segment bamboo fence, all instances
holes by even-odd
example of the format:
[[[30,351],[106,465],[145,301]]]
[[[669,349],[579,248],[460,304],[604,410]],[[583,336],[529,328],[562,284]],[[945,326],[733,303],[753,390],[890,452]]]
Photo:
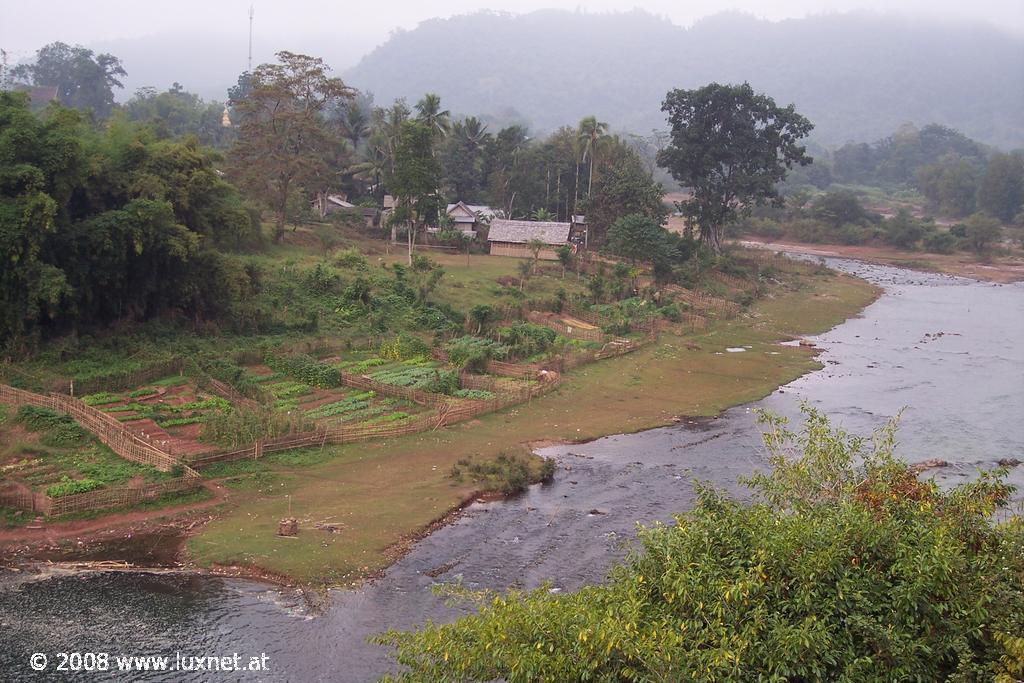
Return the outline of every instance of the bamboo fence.
[[[81,396],[104,391],[120,391],[138,386],[157,379],[181,373],[184,369],[185,361],[180,357],[174,357],[166,360],[154,362],[136,370],[124,371],[86,379],[78,380],[71,378],[62,379],[50,385],[52,391],[64,394],[71,394],[73,389],[74,395]]]
[[[628,318],[624,317],[620,319],[613,316],[605,315],[593,310],[585,310],[574,306],[570,306],[567,311],[568,315],[601,328],[605,328],[625,321],[629,326],[630,330],[648,333],[653,331],[657,326],[657,320],[652,316],[642,319]]]
[[[556,314],[544,313],[531,311],[526,314],[526,319],[530,322],[548,327],[564,337],[583,340],[601,342],[607,336],[601,328],[587,328],[571,325],[558,318]]]
[[[496,394],[492,399],[459,399],[405,387],[386,384],[365,376],[341,373],[342,384],[412,401],[434,409],[400,425],[367,425],[343,426],[287,435],[257,442],[243,448],[197,455],[183,462],[143,440],[111,416],[70,397],[57,394],[41,395],[0,384],[0,402],[15,405],[33,405],[69,415],[121,457],[166,471],[179,466],[184,468],[184,476],[158,483],[135,487],[107,487],[93,491],[57,497],[32,492],[23,486],[0,492],[0,504],[41,513],[50,516],[131,505],[196,488],[201,484],[197,469],[221,462],[260,458],[268,454],[295,449],[397,437],[432,430],[528,401],[555,390],[561,383],[562,370],[629,353],[657,340],[656,329],[642,339],[609,341],[602,349],[560,355],[543,363],[523,364],[489,361],[486,368],[489,373],[512,378],[540,380],[513,388],[490,377],[460,372],[460,386],[469,389],[483,389]],[[431,353],[438,360],[448,360],[442,349]]]
[[[165,472],[181,467],[184,475],[166,481],[136,487],[130,486],[106,487],[92,491],[56,497],[19,490],[0,493],[0,504],[36,512],[50,516],[129,505],[148,500],[156,499],[168,494],[194,489],[200,485],[199,476],[195,470],[154,445],[147,442],[111,416],[68,396],[59,394],[41,395],[0,384],[0,403],[16,406],[29,405],[68,415],[119,456],[132,462],[148,465]]]
[[[440,394],[420,390],[409,387],[403,387],[382,382],[365,375],[359,375],[339,371],[341,385],[364,390],[371,390],[379,394],[395,398],[405,399],[424,406],[437,406],[445,401],[446,397]]]
[[[690,305],[700,314],[713,313],[721,317],[728,318],[734,317],[740,313],[741,309],[739,304],[705,293],[686,289],[675,285],[671,285],[665,288],[678,299]]]
[[[47,516],[58,516],[72,513],[131,506],[148,501],[157,500],[167,495],[189,491],[200,487],[200,479],[196,476],[183,476],[161,482],[135,487],[126,486],[108,487],[87,492],[56,497],[44,496],[44,506],[37,510]]]

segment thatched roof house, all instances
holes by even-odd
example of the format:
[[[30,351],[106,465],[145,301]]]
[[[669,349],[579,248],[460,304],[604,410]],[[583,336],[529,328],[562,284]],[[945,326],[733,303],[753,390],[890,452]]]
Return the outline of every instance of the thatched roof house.
[[[537,240],[548,246],[539,253],[539,258],[549,260],[557,260],[557,248],[569,243],[570,223],[498,219],[494,219],[490,225],[488,236],[491,254],[518,257],[534,257],[528,245],[532,240]]]

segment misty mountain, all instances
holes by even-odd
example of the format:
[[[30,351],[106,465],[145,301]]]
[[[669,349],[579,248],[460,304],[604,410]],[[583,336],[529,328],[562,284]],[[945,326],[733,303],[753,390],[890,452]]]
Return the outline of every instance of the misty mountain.
[[[961,25],[866,14],[834,14],[772,23],[732,12],[708,18],[687,29],[641,11],[622,14],[586,14],[547,10],[518,16],[488,12],[427,21],[414,30],[396,33],[345,74],[350,84],[373,92],[379,104],[403,96],[413,102],[427,91],[437,92],[452,112],[491,114],[518,112],[538,129],[548,130],[593,114],[617,129],[643,133],[666,126],[659,106],[666,92],[673,87],[696,87],[712,81],[735,83],[745,81],[784,104],[792,103],[816,124],[814,140],[830,145],[883,138],[904,123],[939,123],[959,129],[970,137],[1005,148],[1024,147],[1024,40],[983,25]]]

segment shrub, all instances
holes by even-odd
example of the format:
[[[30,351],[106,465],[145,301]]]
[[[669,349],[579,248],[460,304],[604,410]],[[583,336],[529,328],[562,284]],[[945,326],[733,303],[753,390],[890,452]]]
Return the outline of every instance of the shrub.
[[[499,330],[499,339],[511,348],[513,354],[521,358],[529,357],[547,350],[554,342],[557,335],[553,330],[545,326],[527,322],[520,322]]]
[[[924,240],[923,245],[926,251],[937,253],[946,254],[952,253],[959,244],[958,238],[949,232],[936,232],[927,236]]]
[[[449,476],[456,481],[461,482],[467,480],[480,484],[490,490],[496,490],[506,495],[513,495],[524,491],[531,482],[531,474],[528,462],[525,458],[511,456],[501,452],[494,460],[474,461],[463,458],[449,471]],[[553,476],[554,462],[546,460],[541,468],[541,479],[546,480]]]
[[[503,359],[507,357],[510,351],[509,347],[492,340],[469,336],[464,336],[449,341],[444,347],[449,357],[449,362],[456,367],[463,367],[474,370],[481,370],[485,367],[488,360],[495,359]]]
[[[268,354],[265,360],[266,365],[277,372],[287,374],[302,383],[323,388],[332,388],[340,385],[340,375],[338,369],[327,364],[319,362],[314,358],[306,354],[283,356]]]
[[[286,415],[278,411],[259,409],[238,408],[224,413],[212,413],[204,420],[200,439],[232,447],[250,444],[258,440],[267,439],[298,432],[311,431],[315,426],[303,417],[295,415]]]
[[[1003,472],[983,474],[979,480],[944,490],[931,481],[920,481],[906,463],[894,456],[894,421],[869,440],[834,431],[824,417],[810,409],[800,434],[789,433],[781,419],[768,417],[766,440],[773,470],[750,479],[754,500],[743,504],[708,486],[699,486],[696,507],[669,524],[640,530],[640,549],[612,571],[607,583],[563,595],[541,590],[504,596],[477,594],[479,612],[446,625],[429,625],[415,633],[390,632],[375,641],[397,647],[398,661],[409,668],[402,680],[598,680],[633,681],[666,680],[734,681],[779,680],[1018,680],[1024,660],[1024,522],[1018,517],[1002,521],[992,514],[1009,499]]]
[[[401,334],[390,340],[383,342],[380,347],[379,354],[381,357],[393,360],[403,360],[417,356],[422,356],[429,355],[430,350],[426,343],[417,337],[405,334]]]

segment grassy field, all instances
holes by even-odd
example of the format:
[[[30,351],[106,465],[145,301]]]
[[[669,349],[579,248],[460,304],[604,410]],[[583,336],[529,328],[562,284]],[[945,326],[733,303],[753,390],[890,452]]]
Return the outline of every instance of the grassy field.
[[[611,433],[635,431],[665,424],[675,416],[709,416],[731,406],[760,398],[779,386],[818,366],[810,350],[776,345],[782,338],[824,331],[861,310],[877,296],[877,290],[858,279],[834,275],[805,275],[799,287],[781,291],[758,302],[740,319],[715,323],[708,331],[684,337],[665,333],[658,344],[629,355],[582,368],[567,375],[559,390],[540,399],[454,427],[393,440],[280,454],[261,461],[233,464],[208,474],[231,477],[228,483],[245,494],[233,497],[232,507],[189,541],[188,549],[195,563],[251,566],[289,576],[301,582],[336,585],[355,582],[388,566],[404,543],[466,499],[479,485],[451,480],[448,473],[461,458],[486,459],[511,451],[522,452],[528,442],[551,440],[585,440]],[[465,256],[446,256],[451,282],[465,281],[471,297],[473,279],[483,276],[465,268]],[[295,539],[276,536],[278,521],[290,513],[299,519],[301,532]],[[751,346],[746,353],[723,353],[729,346]],[[337,525],[337,534],[315,528],[317,523]],[[485,261],[486,265],[509,272],[509,264]],[[464,292],[443,290],[442,297],[455,299]]]

